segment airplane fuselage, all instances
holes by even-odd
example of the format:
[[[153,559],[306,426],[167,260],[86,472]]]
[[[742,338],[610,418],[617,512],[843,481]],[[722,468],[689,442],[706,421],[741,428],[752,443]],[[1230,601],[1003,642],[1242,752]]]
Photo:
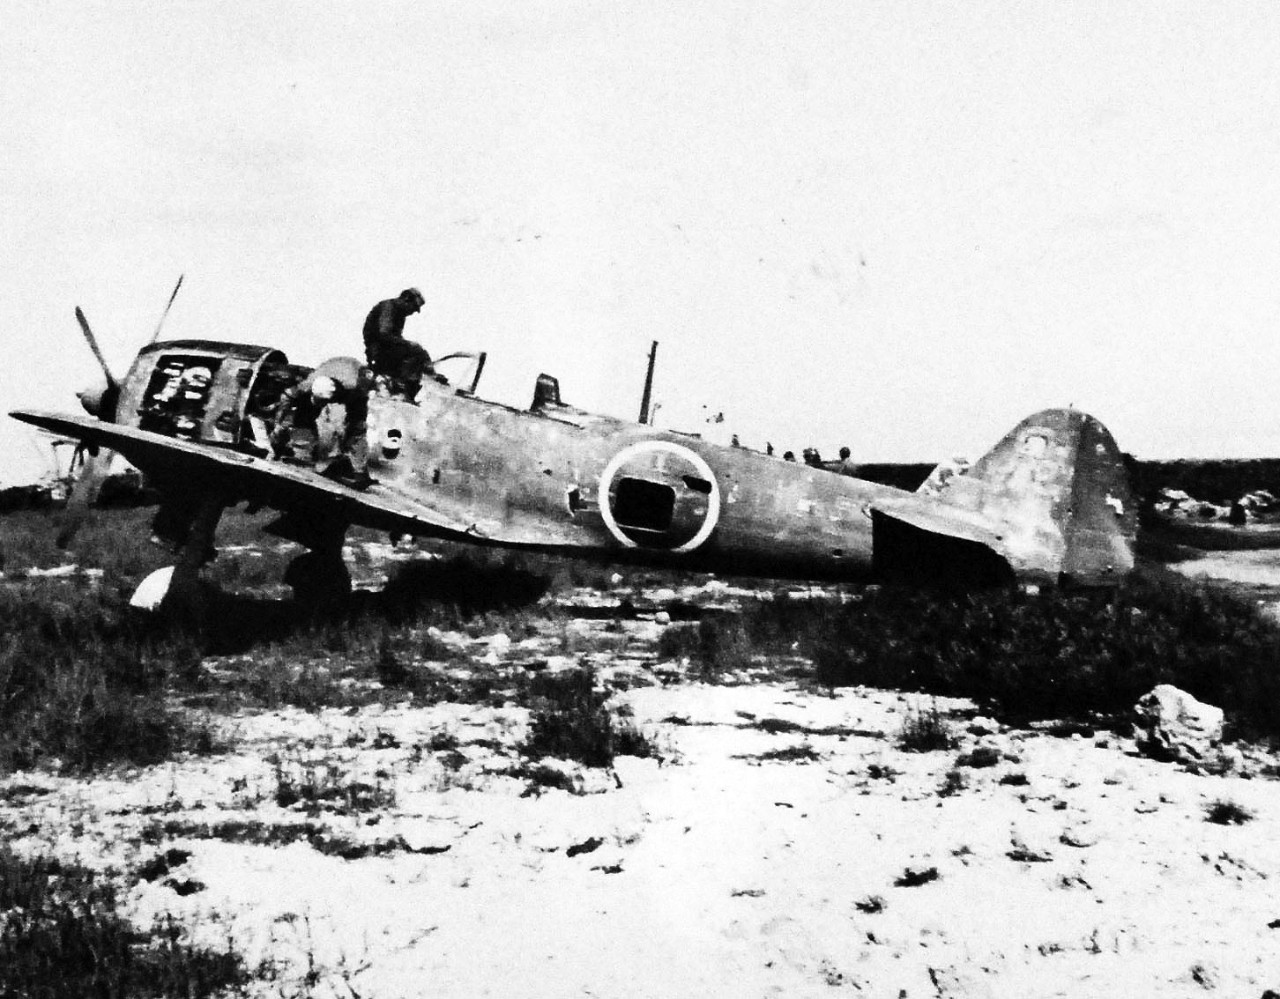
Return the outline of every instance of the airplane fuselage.
[[[740,448],[724,447],[693,436],[586,414],[529,413],[428,385],[414,404],[393,398],[373,398],[369,409],[370,470],[380,489],[421,497],[456,520],[473,522],[476,539],[547,549],[605,551],[626,559],[715,570],[856,579],[870,576],[872,548],[871,500],[898,490]]]

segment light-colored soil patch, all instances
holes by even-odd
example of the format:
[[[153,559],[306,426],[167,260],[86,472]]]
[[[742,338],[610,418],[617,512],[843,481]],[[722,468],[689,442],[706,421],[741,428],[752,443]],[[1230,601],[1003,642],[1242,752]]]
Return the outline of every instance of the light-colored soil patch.
[[[1207,553],[1196,558],[1174,564],[1172,568],[1190,578],[1230,582],[1256,586],[1280,588],[1280,550]]]
[[[85,781],[30,772],[0,781],[0,830],[13,848],[123,871],[177,848],[173,868],[128,890],[128,914],[142,925],[172,912],[200,944],[235,947],[251,966],[273,962],[277,977],[257,987],[262,996],[517,997],[972,997],[1258,996],[1280,986],[1280,813],[1273,760],[1249,749],[1236,776],[1201,776],[1138,756],[1131,741],[1109,733],[1065,738],[983,722],[970,704],[860,688],[827,693],[783,676],[795,663],[758,664],[707,685],[688,664],[657,660],[656,644],[675,605],[732,608],[750,592],[716,583],[666,590],[579,591],[557,598],[558,611],[630,604],[639,619],[560,621],[551,634],[474,636],[437,630],[429,637],[453,659],[435,665],[460,690],[478,676],[591,667],[629,718],[661,749],[663,760],[620,757],[612,771],[547,760],[572,793],[539,778],[517,748],[529,730],[530,712],[500,692],[481,703],[381,703],[342,709],[241,712],[220,721],[228,752]],[[1280,552],[1247,552],[1180,564],[1180,572],[1280,588]],[[910,754],[896,745],[905,717],[937,706],[961,738],[954,751]],[[358,562],[357,583],[377,586],[394,551],[385,545]],[[1239,825],[1207,822],[1210,807],[1225,800],[1253,817]],[[211,680],[234,683],[235,659],[205,662]]]
[[[667,762],[620,757],[613,774],[564,764],[584,794],[537,787],[516,772],[528,715],[524,708],[447,704],[247,715],[230,720],[234,751],[92,782],[18,774],[6,786],[32,785],[0,808],[8,839],[18,847],[123,869],[175,846],[191,854],[170,876],[139,884],[128,897],[133,916],[176,913],[199,941],[233,943],[252,963],[268,957],[280,964],[280,979],[261,987],[270,996],[308,985],[315,996],[589,996],[1079,996],[1257,995],[1280,984],[1279,814],[1273,780],[1197,776],[1141,758],[1114,736],[1059,738],[1028,730],[969,735],[955,752],[914,754],[895,749],[895,737],[914,699],[868,689],[825,694],[761,677],[732,687],[684,681],[633,687],[616,698],[667,751]],[[278,790],[310,784],[368,790],[281,805]],[[1227,798],[1256,816],[1242,826],[1207,823],[1208,805]],[[995,766],[956,768],[956,757],[980,744],[996,750]]]

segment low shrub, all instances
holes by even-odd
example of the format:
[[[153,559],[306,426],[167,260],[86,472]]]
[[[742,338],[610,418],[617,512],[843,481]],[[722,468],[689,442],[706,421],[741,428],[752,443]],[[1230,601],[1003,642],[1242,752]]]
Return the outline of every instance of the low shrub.
[[[953,768],[944,774],[943,779],[937,790],[937,794],[941,797],[949,797],[960,793],[968,787],[968,780],[963,771]]]
[[[976,769],[992,767],[996,766],[1002,759],[1002,753],[993,746],[977,746],[971,752],[959,754],[955,762],[955,767],[967,767]]]
[[[509,771],[510,775],[527,781],[526,796],[541,794],[546,789],[560,790],[573,794],[581,793],[580,782],[572,775],[544,762],[517,765]]]
[[[822,633],[828,616],[838,612],[838,605],[822,600],[795,600],[783,591],[757,601],[737,615],[712,614],[692,625],[677,625],[665,629],[659,639],[658,656],[664,659],[689,658],[707,679],[750,666],[763,658],[793,654],[796,641],[806,635]]]
[[[769,750],[756,754],[745,754],[734,757],[738,759],[746,759],[760,761],[806,763],[815,762],[821,760],[821,754],[805,743],[800,743]]]
[[[696,663],[703,677],[709,679],[747,667],[760,648],[751,635],[749,622],[740,616],[711,616],[695,625],[679,625],[665,629],[659,638],[658,654],[661,659],[688,658]]]
[[[928,752],[953,749],[958,744],[958,740],[945,718],[934,704],[926,710],[911,706],[905,714],[897,742],[899,748],[908,752]]]
[[[536,676],[529,692],[534,704],[528,737],[521,747],[522,752],[531,758],[552,757],[575,760],[591,767],[609,767],[617,755],[652,757],[659,755],[657,749],[633,723],[618,717],[605,706],[607,695],[596,688],[594,672],[584,669]]]
[[[902,874],[895,879],[893,883],[895,887],[917,887],[938,880],[940,875],[936,867],[920,868],[909,868],[904,869]]]
[[[1206,821],[1217,824],[1227,825],[1231,824],[1240,825],[1252,820],[1255,816],[1251,811],[1229,800],[1216,800],[1206,807]]]

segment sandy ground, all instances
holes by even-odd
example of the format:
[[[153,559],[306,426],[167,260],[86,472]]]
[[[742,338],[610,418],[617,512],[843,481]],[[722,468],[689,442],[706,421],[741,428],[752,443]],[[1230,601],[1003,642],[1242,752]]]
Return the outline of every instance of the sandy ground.
[[[0,784],[0,820],[11,843],[100,867],[132,869],[171,850],[167,870],[129,891],[128,912],[141,923],[173,912],[201,943],[235,946],[251,962],[272,961],[277,977],[259,987],[262,995],[504,997],[831,996],[984,997],[1255,996],[1280,987],[1280,798],[1261,754],[1246,754],[1243,776],[1201,776],[1142,758],[1125,739],[1005,729],[977,718],[964,702],[938,702],[964,740],[957,750],[908,754],[895,746],[905,716],[934,702],[866,688],[824,694],[763,668],[710,686],[652,652],[663,623],[626,621],[626,656],[592,656],[617,705],[664,749],[664,761],[621,757],[610,772],[564,764],[578,791],[543,788],[514,773],[529,715],[523,707],[464,704],[246,713],[224,721],[230,752],[89,780],[20,773]],[[461,670],[541,658],[548,670],[572,667],[577,660],[500,634],[475,640],[443,634],[472,658]],[[322,779],[352,792],[321,802],[277,803],[281,786]],[[1205,820],[1209,805],[1225,799],[1250,811],[1253,821],[1222,826]],[[724,587],[655,597],[732,601]],[[988,767],[957,765],[961,755],[986,746]],[[607,622],[580,621],[584,641]]]
[[[1196,558],[1173,564],[1172,568],[1189,578],[1234,582],[1251,586],[1280,589],[1280,550],[1259,550],[1254,551],[1220,552],[1206,553]]]
[[[1280,550],[1267,549],[1253,551],[1209,552],[1188,560],[1171,564],[1173,570],[1193,580],[1227,587],[1242,596],[1256,601],[1265,614],[1280,621]]]

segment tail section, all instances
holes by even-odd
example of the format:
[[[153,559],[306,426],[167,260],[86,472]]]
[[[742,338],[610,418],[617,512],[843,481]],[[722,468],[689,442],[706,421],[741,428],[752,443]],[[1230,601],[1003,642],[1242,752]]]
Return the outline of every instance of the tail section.
[[[1094,418],[1074,410],[1046,410],[1023,421],[974,466],[972,473],[982,484],[982,511],[1003,527],[1006,556],[1016,568],[1056,575],[1060,580],[1092,585],[1118,580],[1134,567],[1132,549],[1138,521],[1122,456],[1108,430]]]
[[[1134,567],[1133,548],[1137,520],[1123,457],[1107,429],[1091,416],[1072,409],[1052,409],[1026,418],[968,470],[947,476],[932,476],[910,502],[878,506],[877,512],[914,530],[986,548],[1006,564],[1014,577],[1022,581],[1100,585],[1116,583]]]

